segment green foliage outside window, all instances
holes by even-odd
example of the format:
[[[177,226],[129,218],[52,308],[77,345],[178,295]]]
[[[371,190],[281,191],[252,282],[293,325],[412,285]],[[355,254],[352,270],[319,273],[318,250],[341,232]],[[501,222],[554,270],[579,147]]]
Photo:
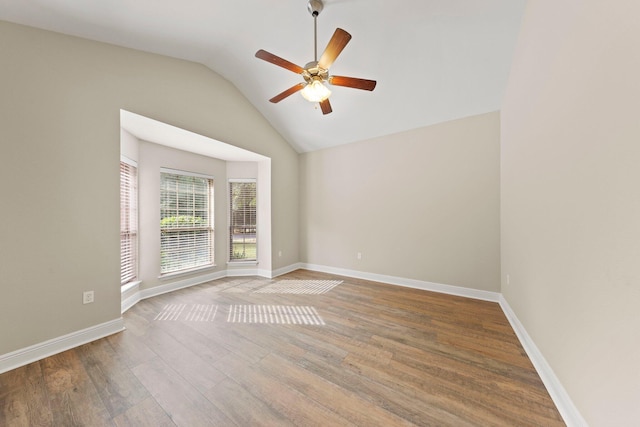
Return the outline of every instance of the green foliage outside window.
[[[171,228],[191,228],[196,227],[207,226],[206,220],[202,218],[188,215],[182,215],[178,216],[165,217],[161,220],[160,225],[162,229]]]

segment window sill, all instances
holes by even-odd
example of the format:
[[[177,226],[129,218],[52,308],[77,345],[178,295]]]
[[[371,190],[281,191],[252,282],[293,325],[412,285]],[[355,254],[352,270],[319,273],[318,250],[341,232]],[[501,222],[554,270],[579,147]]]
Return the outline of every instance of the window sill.
[[[169,280],[180,277],[215,269],[217,265],[214,264],[186,270],[182,270],[164,274],[162,274],[157,278],[162,281],[165,280]]]
[[[141,281],[137,280],[139,281],[133,281],[121,286],[121,294],[125,294],[127,292],[132,289],[138,288],[141,283]]]
[[[252,261],[228,261],[227,264],[229,266],[237,266],[254,265],[258,265],[259,263],[258,261],[254,260]]]

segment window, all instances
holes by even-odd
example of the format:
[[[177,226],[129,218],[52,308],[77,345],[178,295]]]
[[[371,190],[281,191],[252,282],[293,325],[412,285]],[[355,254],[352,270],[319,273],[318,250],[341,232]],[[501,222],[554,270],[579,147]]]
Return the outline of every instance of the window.
[[[128,159],[123,159],[120,163],[120,224],[121,246],[121,286],[133,281],[137,279],[137,188],[137,168],[134,162]]]
[[[229,230],[230,244],[230,261],[253,261],[257,260],[256,217],[256,180],[232,180],[229,182],[230,200],[230,226]]]
[[[160,228],[161,232],[161,274],[165,274],[205,266],[213,265],[214,222],[213,217],[213,180],[209,177],[183,172],[164,170],[161,174]]]

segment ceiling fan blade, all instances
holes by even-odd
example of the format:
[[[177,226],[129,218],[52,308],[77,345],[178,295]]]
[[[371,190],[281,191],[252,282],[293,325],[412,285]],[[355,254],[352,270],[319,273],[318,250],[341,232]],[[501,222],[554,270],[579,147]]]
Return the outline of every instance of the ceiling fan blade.
[[[319,61],[318,60],[318,65],[325,70],[329,69],[335,60],[345,47],[351,38],[350,34],[341,28],[337,28],[328,44]]]
[[[298,84],[293,86],[277,95],[269,100],[269,101],[273,103],[277,103],[289,96],[299,91],[305,87],[307,85],[304,83],[300,83]]]
[[[320,106],[323,114],[324,115],[328,114],[332,112],[332,110],[329,99],[328,98],[320,102]]]
[[[258,58],[291,71],[300,74],[305,70],[303,68],[286,60],[266,51],[261,49],[256,52],[255,56]]]
[[[377,81],[371,80],[341,76],[329,76],[328,82],[333,85],[342,86],[359,89],[373,91],[376,86]]]

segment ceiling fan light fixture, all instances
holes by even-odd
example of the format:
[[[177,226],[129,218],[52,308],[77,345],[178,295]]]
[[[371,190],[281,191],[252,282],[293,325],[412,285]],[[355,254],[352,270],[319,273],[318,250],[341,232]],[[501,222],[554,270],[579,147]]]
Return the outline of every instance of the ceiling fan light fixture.
[[[308,101],[315,103],[321,102],[329,98],[331,91],[318,79],[314,79],[305,86],[301,91],[302,96]]]

